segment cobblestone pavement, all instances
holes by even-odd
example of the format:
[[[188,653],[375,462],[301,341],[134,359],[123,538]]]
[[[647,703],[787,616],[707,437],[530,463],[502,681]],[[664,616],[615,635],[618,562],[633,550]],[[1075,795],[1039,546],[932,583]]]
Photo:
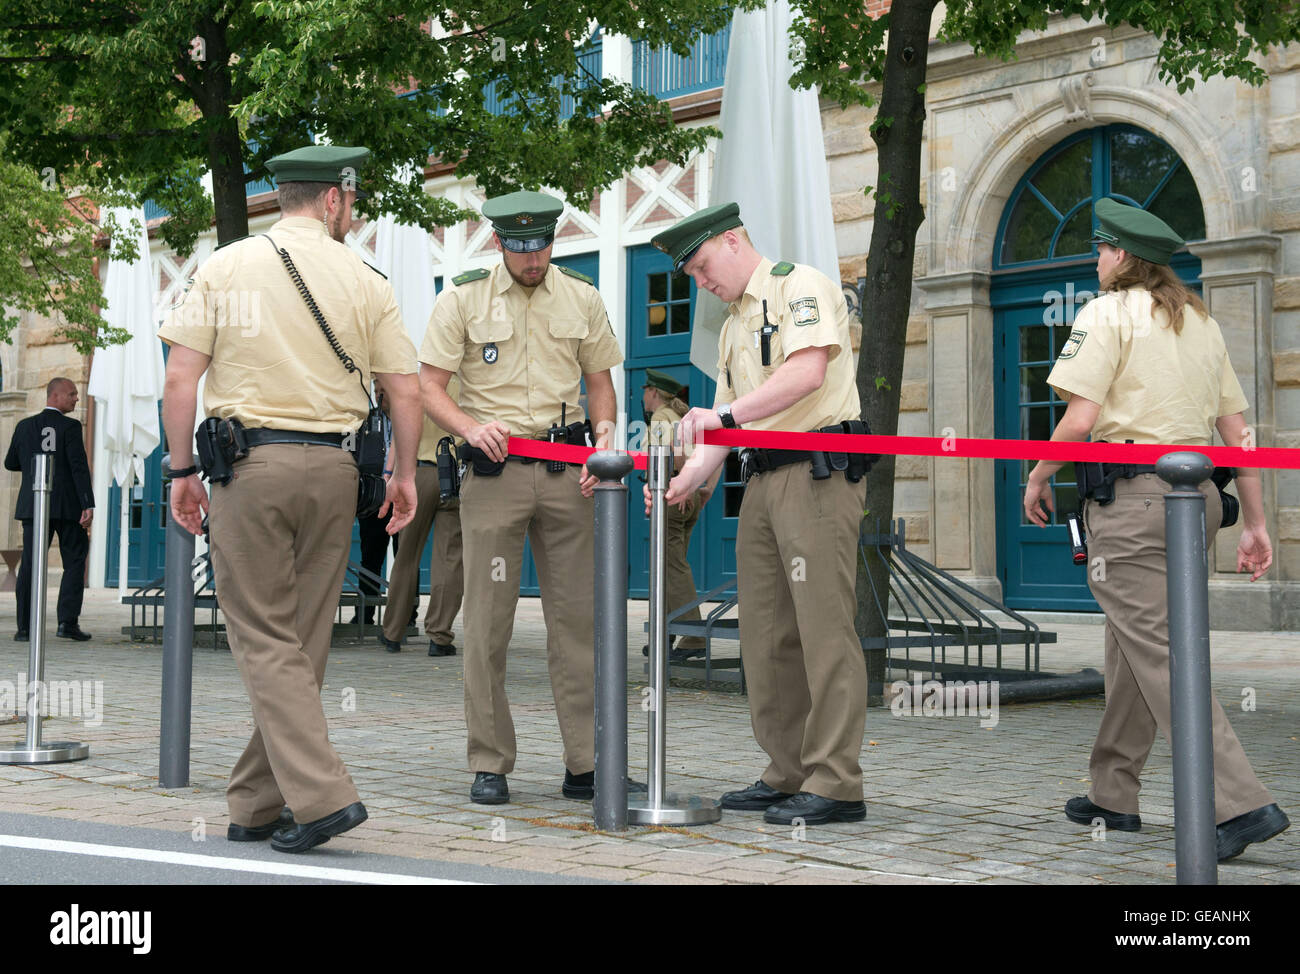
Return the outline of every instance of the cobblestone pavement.
[[[1143,780],[1143,832],[1098,836],[1063,819],[1065,800],[1086,790],[1089,750],[1102,712],[1102,697],[1001,706],[995,726],[977,716],[898,716],[888,707],[869,710],[863,751],[868,817],[864,823],[794,829],[764,825],[760,814],[727,812],[719,824],[683,830],[633,828],[621,834],[595,832],[588,806],[563,799],[559,738],[545,665],[545,634],[538,600],[520,601],[507,683],[520,742],[510,804],[487,808],[469,803],[463,719],[462,657],[429,658],[424,643],[409,640],[401,655],[385,653],[373,639],[335,645],[322,695],[333,738],[371,814],[368,822],[331,843],[330,850],[377,853],[638,883],[883,883],[1172,884],[1175,877],[1169,744],[1158,740]],[[195,648],[191,787],[165,790],[157,786],[161,647],[131,641],[121,631],[129,614],[111,590],[88,591],[82,626],[95,635],[87,644],[56,639],[51,611],[46,680],[103,681],[100,719],[49,718],[44,740],[81,739],[92,747],[87,761],[36,767],[0,767],[0,810],[191,833],[201,824],[217,839],[204,850],[219,854],[227,821],[225,778],[252,729],[247,699],[229,651]],[[1214,633],[1214,687],[1260,776],[1294,817],[1300,808],[1300,633]],[[669,785],[674,791],[715,796],[756,779],[766,763],[752,736],[745,697],[732,692],[674,688],[669,695]],[[1295,829],[1220,867],[1220,884],[1286,884],[1300,882],[1300,829]],[[1102,665],[1102,628],[1072,620],[1055,628],[1060,643],[1043,648],[1043,668],[1059,673]],[[629,604],[630,773],[644,781],[645,730],[639,703],[645,602]],[[0,723],[15,710],[13,690],[26,677],[27,647],[13,641],[13,597],[5,596],[0,622]],[[0,739],[22,739],[22,724],[0,725]]]

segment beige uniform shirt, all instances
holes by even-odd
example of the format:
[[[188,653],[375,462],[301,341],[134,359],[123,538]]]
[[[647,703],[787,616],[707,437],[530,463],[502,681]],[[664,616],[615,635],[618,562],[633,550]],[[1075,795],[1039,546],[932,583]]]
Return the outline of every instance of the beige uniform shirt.
[[[623,356],[597,289],[586,281],[570,276],[553,263],[531,295],[513,280],[502,262],[486,275],[445,289],[438,297],[419,353],[419,361],[460,375],[462,386],[459,407],[479,424],[499,420],[517,437],[537,437],[561,419],[561,404],[567,404],[566,424],[586,419],[579,402],[581,376],[605,371],[621,363]]]
[[[418,459],[422,461],[436,462],[436,448],[439,441],[450,434],[435,423],[426,413],[424,416],[422,430],[418,448]],[[459,400],[460,386],[458,378],[453,376],[449,382],[447,392],[454,402]]]
[[[650,421],[647,444],[652,445],[670,445],[675,447],[674,472],[680,469],[682,462],[680,452],[682,448],[678,434],[678,426],[689,407],[679,399],[674,397],[653,412]]]
[[[1079,310],[1071,333],[1047,380],[1063,399],[1075,394],[1102,405],[1091,437],[1109,442],[1164,443],[1192,445],[1210,445],[1216,418],[1244,411],[1248,405],[1229,359],[1220,330],[1214,319],[1185,306],[1182,333],[1175,333],[1164,310],[1155,310],[1150,294],[1142,287],[1101,294]]]
[[[739,300],[729,305],[729,316],[722,327],[715,406],[732,402],[761,385],[793,352],[812,347],[826,347],[829,354],[825,378],[821,387],[784,410],[763,419],[744,423],[746,429],[806,431],[861,417],[861,406],[856,384],[856,365],[852,356],[848,308],[840,287],[814,268],[796,264],[788,274],[773,274],[774,263],[762,258]],[[779,329],[770,337],[770,366],[762,365],[760,332],[763,325],[763,299],[767,302],[767,319]]]
[[[196,274],[158,332],[160,339],[212,357],[206,375],[203,409],[208,417],[237,418],[246,426],[312,432],[339,433],[357,429],[367,415],[371,373],[411,374],[417,371],[414,348],[403,325],[390,283],[346,246],[327,236],[319,219],[292,216],[278,221],[269,232],[276,245],[287,250],[342,349],[351,356],[359,371],[350,374],[336,356],[270,241],[257,234],[216,250]]]

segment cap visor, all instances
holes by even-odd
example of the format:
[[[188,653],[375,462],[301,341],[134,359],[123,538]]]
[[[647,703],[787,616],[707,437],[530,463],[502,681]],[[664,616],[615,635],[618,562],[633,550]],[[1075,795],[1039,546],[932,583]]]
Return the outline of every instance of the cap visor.
[[[515,253],[530,253],[542,250],[551,245],[554,239],[553,235],[549,234],[544,236],[520,239],[500,236],[501,244],[505,249]]]

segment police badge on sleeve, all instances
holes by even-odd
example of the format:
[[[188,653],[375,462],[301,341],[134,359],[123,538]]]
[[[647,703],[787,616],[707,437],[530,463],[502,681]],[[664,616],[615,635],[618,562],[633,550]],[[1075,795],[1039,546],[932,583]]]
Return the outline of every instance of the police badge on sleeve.
[[[799,326],[805,326],[813,324],[820,320],[819,310],[815,297],[806,297],[794,300],[789,303],[794,325]]]
[[[1074,328],[1069,337],[1062,347],[1058,360],[1065,360],[1073,358],[1078,352],[1087,334],[1086,329]]]

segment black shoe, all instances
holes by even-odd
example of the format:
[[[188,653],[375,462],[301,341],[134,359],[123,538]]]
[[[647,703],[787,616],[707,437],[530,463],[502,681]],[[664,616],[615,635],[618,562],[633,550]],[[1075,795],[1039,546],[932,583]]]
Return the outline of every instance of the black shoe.
[[[504,804],[509,802],[509,793],[507,777],[503,774],[484,772],[477,772],[470,790],[471,802],[489,805]]]
[[[59,637],[81,641],[87,641],[92,638],[91,634],[85,632],[81,630],[76,622],[59,625],[57,631]]]
[[[365,807],[359,800],[332,814],[310,823],[298,824],[275,831],[271,838],[271,845],[276,851],[290,853],[305,852],[327,841],[332,837],[343,833],[363,823],[368,817]]]
[[[29,641],[30,637],[29,629],[20,629],[15,633],[14,640],[20,642]]]
[[[262,826],[243,826],[232,822],[228,824],[227,837],[228,841],[243,842],[263,841],[270,838],[274,832],[282,828],[292,827],[295,823],[291,810],[287,806],[282,809],[277,820]]]
[[[416,626],[418,621],[418,602],[416,607],[412,609],[411,615],[408,624],[408,628],[412,628]]]
[[[387,652],[392,653],[397,653],[401,651],[401,645],[400,641],[394,641],[387,639],[382,633],[378,638],[379,643],[384,646]]]
[[[1286,830],[1290,824],[1289,817],[1274,803],[1243,814],[1217,826],[1217,861],[1230,860],[1241,854],[1249,844],[1266,841]]]
[[[668,647],[670,656],[673,650],[673,645],[676,639],[676,635],[670,635],[668,638]],[[642,648],[642,655],[649,657],[649,647],[646,643]]]
[[[772,788],[760,779],[746,789],[724,793],[721,799],[722,808],[736,810],[764,810],[770,806],[793,797],[792,793],[784,793]]]
[[[1136,832],[1141,830],[1141,822],[1139,814],[1119,813],[1097,806],[1084,795],[1070,799],[1065,806],[1065,814],[1068,819],[1078,824],[1092,825],[1095,819],[1102,818],[1107,828],[1119,831]]]
[[[800,819],[805,826],[835,822],[862,822],[866,816],[865,803],[861,801],[847,801],[830,799],[807,792],[802,792],[771,806],[764,813],[765,823],[788,825],[793,824],[795,819]]]
[[[566,769],[562,789],[564,797],[575,800],[590,801],[594,799],[594,770],[576,776]]]
[[[432,657],[447,656],[452,656],[456,655],[456,647],[452,644],[441,645],[431,640],[429,646],[428,655]]]
[[[705,656],[705,647],[684,647],[670,650],[669,663],[680,663],[695,658]]]

